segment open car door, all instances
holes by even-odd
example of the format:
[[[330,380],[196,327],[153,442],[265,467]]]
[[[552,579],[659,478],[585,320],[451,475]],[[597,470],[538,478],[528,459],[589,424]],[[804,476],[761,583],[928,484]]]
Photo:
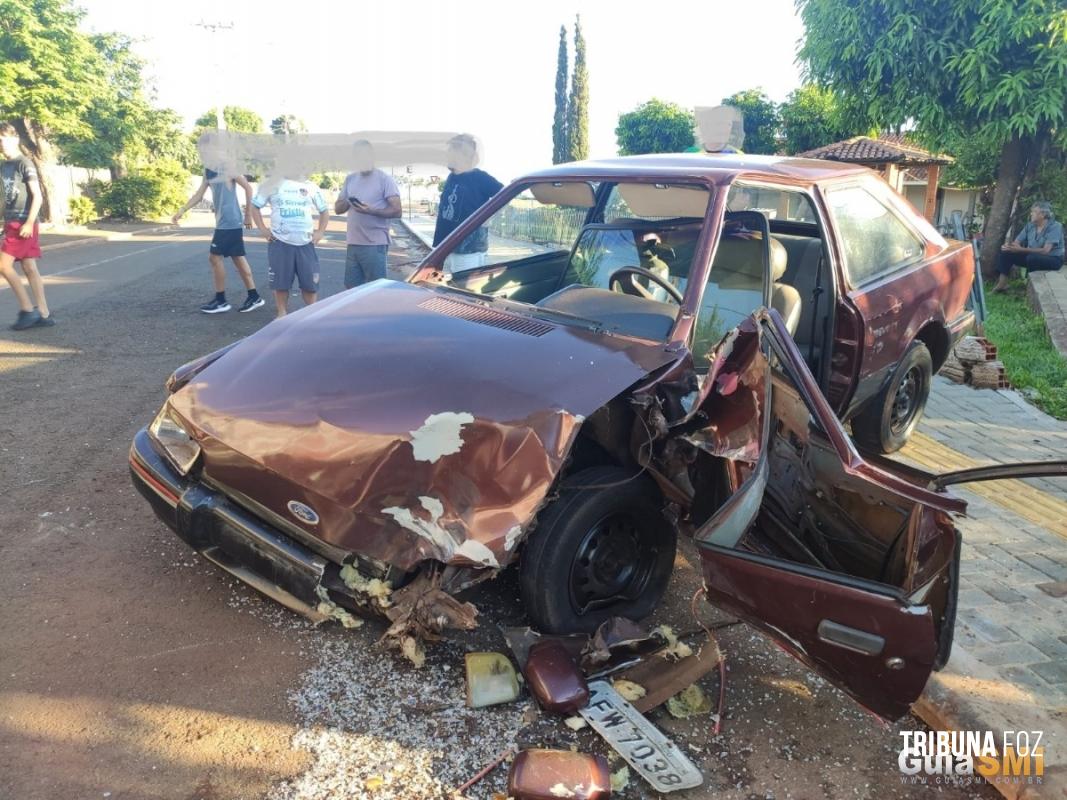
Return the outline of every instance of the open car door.
[[[752,354],[747,370],[763,369],[764,379],[755,395],[761,395],[758,451],[725,462],[731,492],[728,500],[698,528],[697,537],[708,601],[772,636],[781,646],[880,716],[895,719],[905,714],[924,687],[931,671],[947,662],[954,624],[960,539],[949,514],[965,512],[965,502],[928,488],[914,471],[872,466],[861,458],[815,382],[777,311],[762,309],[740,328],[751,349],[755,340],[762,354]],[[722,378],[715,376],[720,389],[704,392],[700,404],[711,429],[723,409]],[[750,373],[744,385],[758,385]]]

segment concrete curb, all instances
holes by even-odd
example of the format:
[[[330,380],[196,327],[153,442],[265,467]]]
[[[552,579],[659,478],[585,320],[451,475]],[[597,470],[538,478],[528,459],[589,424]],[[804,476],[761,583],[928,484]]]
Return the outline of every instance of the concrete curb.
[[[115,231],[96,236],[86,236],[68,241],[44,245],[41,246],[42,254],[88,244],[128,240],[139,235],[144,235],[176,230],[179,226],[171,225],[162,225],[156,227],[135,231]]]
[[[402,217],[397,219],[409,234],[420,241],[427,247],[432,249],[432,238],[427,237],[408,224],[407,220]]]
[[[1063,357],[1067,359],[1067,277],[1062,268],[1058,271],[1045,271],[1033,272],[1028,275],[1027,290],[1028,301],[1031,308],[1044,317],[1046,328],[1053,344]]]
[[[1013,697],[1002,692],[1003,678],[961,648],[953,649],[949,664],[942,672],[933,673],[921,697],[913,706],[914,713],[935,730],[993,731],[995,737],[1000,738],[1004,730],[1032,730],[1055,731],[1062,713],[1054,709],[1043,709],[1029,697]],[[1065,800],[1067,796],[1067,769],[1062,762],[1057,765],[1055,756],[1049,760],[1050,748],[1062,747],[1062,741],[1047,741],[1046,747],[1045,773],[1041,784],[1027,784],[997,783],[992,785],[1008,800]]]

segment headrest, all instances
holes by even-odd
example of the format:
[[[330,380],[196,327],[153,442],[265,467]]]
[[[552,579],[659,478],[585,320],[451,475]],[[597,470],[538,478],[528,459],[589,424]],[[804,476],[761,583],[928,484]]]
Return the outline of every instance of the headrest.
[[[772,282],[776,282],[780,280],[786,272],[788,259],[788,253],[784,245],[776,239],[772,237],[770,240],[770,269]]]
[[[720,241],[712,266],[711,281],[726,289],[738,289],[761,290],[763,282],[763,240],[758,238],[746,239],[729,237]],[[788,256],[786,249],[781,243],[772,238],[770,242],[770,263],[772,283],[780,280],[786,271]]]

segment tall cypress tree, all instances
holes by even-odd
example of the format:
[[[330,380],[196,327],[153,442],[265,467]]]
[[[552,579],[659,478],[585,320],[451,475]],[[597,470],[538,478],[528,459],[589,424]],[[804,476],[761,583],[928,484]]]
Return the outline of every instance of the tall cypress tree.
[[[576,15],[574,38],[575,57],[568,111],[567,133],[568,137],[568,161],[587,159],[589,150],[588,119],[589,88],[586,62],[585,41],[582,35],[580,24],[580,16]]]
[[[568,59],[566,31],[565,26],[561,24],[555,92],[555,110],[552,130],[553,152],[553,163],[558,164],[567,161],[568,144],[567,127],[567,117],[568,105],[567,101]]]

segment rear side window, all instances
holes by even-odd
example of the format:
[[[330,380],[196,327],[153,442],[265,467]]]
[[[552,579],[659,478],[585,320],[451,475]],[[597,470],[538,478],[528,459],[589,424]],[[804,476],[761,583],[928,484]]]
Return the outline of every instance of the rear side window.
[[[881,277],[922,257],[925,249],[924,241],[914,233],[893,213],[869,191],[859,185],[829,190],[826,195],[830,212],[835,222],[843,251],[846,270],[853,286],[859,286]]]

